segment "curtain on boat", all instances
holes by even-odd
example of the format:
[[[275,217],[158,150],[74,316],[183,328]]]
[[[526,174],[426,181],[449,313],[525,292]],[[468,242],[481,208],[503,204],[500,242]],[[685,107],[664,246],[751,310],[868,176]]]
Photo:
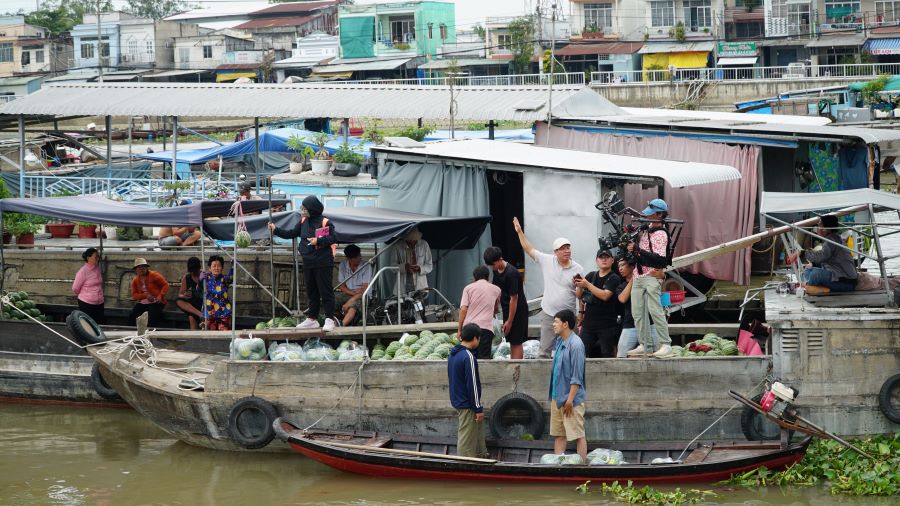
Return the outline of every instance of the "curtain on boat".
[[[757,204],[757,162],[760,151],[759,146],[737,146],[672,137],[643,137],[595,133],[560,127],[551,127],[550,147],[665,160],[720,164],[735,167],[741,174],[741,180],[701,185],[683,189],[674,189],[666,184],[665,199],[670,205],[670,217],[685,220],[685,225],[676,249],[676,256],[710,247],[753,234]],[[749,282],[751,249],[745,249],[740,251],[695,264],[686,270],[715,279],[745,284]],[[656,197],[657,188],[642,190],[639,185],[626,185],[625,204],[641,211],[649,200]],[[547,145],[547,125],[539,122],[535,142],[539,145]],[[585,206],[592,206],[594,202],[585,202]]]
[[[378,207],[439,216],[485,216],[490,214],[485,167],[472,165],[452,165],[432,162],[420,163],[389,161],[379,171],[379,188]],[[469,250],[451,251],[433,250],[435,268],[429,276],[429,286],[436,287],[449,299],[455,303],[459,302],[463,287],[470,282],[472,269],[483,262],[481,258],[484,249],[490,245],[490,229],[486,228],[475,248]]]

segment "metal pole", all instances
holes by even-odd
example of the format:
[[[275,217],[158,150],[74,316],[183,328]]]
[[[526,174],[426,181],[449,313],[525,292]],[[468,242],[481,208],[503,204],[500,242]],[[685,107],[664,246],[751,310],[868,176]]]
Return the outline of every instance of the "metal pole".
[[[546,146],[550,145],[552,114],[552,95],[554,71],[555,51],[555,33],[556,11],[556,5],[555,3],[551,5],[553,10],[552,17],[551,50],[550,64],[548,80],[548,94],[547,129]],[[540,19],[538,21],[540,25]]]
[[[107,196],[111,196],[111,167],[112,151],[111,147],[112,141],[112,132],[111,115],[105,116],[106,140],[106,156],[107,178]]]
[[[892,290],[891,290],[885,267],[885,258],[883,257],[878,228],[875,218],[874,208],[872,204],[868,204],[869,213],[873,222],[872,228],[874,241],[878,258],[877,260],[883,281],[885,285],[885,291],[887,298],[887,304],[891,307],[895,303]]]
[[[172,165],[172,179],[173,181],[177,180],[177,174],[176,170],[177,164],[177,147],[178,125],[178,117],[173,115],[173,142]]]
[[[232,307],[231,338],[233,341],[236,337],[237,300],[237,277],[238,273],[237,266],[237,259],[238,249],[235,241],[234,250],[234,254],[232,260],[233,265],[232,270],[233,275],[232,284]],[[233,237],[236,237],[238,230],[238,224],[241,208],[241,202],[237,201],[234,208],[235,213],[234,220],[234,228]]]
[[[163,115],[162,136],[162,150],[165,151],[166,149],[166,144],[167,122],[167,117]]]
[[[272,293],[271,302],[271,316],[274,320],[276,307],[275,284],[274,255],[274,233],[269,229],[270,277]],[[269,207],[268,205],[269,222],[272,222],[272,180],[270,176],[268,179],[268,195]]]
[[[255,116],[254,121],[254,131],[255,167],[256,169],[255,186],[258,190],[260,187],[260,172],[261,168],[260,163],[260,156],[259,133],[259,118]]]
[[[132,134],[132,119],[129,115],[128,132],[128,156],[129,172],[129,176],[131,176],[131,171],[133,170],[132,155],[133,154],[132,147],[132,141],[133,143]]]
[[[101,0],[97,0],[97,48],[98,70],[98,82],[101,83],[103,82],[102,54],[102,42],[101,19]]]
[[[205,254],[205,242],[206,238],[203,227],[204,223],[201,216],[200,225],[201,236],[200,240],[201,260],[201,273],[206,263]],[[207,318],[206,297],[206,283],[204,279],[203,282],[202,295],[203,299],[202,310],[202,315],[204,322]],[[233,310],[233,318],[236,318],[236,312]],[[198,322],[199,327],[203,322]]]
[[[20,185],[19,194],[20,199],[25,197],[25,156],[26,152],[25,135],[25,128],[24,115],[19,114],[18,117],[19,154],[19,183]]]
[[[343,123],[344,125],[343,140],[345,143],[348,142],[349,136],[350,123],[350,119],[348,118],[344,118]]]
[[[300,301],[300,277],[298,260],[297,255],[297,240],[295,236],[292,240],[292,253],[293,259],[295,287],[295,292],[297,309],[297,315],[299,316],[301,312]]]
[[[2,240],[0,240],[0,293],[2,293],[4,288],[5,282],[5,246]],[[0,210],[0,231],[4,230],[3,229],[3,214]],[[2,309],[2,303],[0,303],[0,309]]]

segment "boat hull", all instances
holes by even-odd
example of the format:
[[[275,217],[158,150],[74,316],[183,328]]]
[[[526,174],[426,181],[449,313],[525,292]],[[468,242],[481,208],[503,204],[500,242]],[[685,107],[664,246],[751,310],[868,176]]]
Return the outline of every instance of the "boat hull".
[[[474,462],[470,460],[454,460],[455,441],[440,442],[409,436],[383,436],[379,442],[390,440],[393,446],[381,452],[376,446],[364,451],[364,443],[351,449],[329,445],[327,436],[321,439],[305,437],[303,431],[280,419],[276,423],[276,432],[295,452],[344,472],[386,478],[519,482],[538,483],[543,482],[594,483],[629,482],[637,484],[712,482],[728,479],[734,474],[748,471],[764,466],[771,470],[781,469],[801,461],[811,439],[807,438],[784,448],[772,443],[712,442],[699,445],[686,443],[625,445],[616,443],[589,444],[589,448],[620,448],[629,464],[592,466],[563,466],[539,464],[540,455],[553,452],[551,442],[488,441],[489,452],[496,462]],[[655,455],[665,455],[675,460],[688,446],[683,463],[649,464]],[[412,448],[427,446],[437,450],[426,453],[400,449],[407,454],[391,454],[397,445]],[[524,461],[504,460],[499,457],[509,453]],[[347,437],[335,436],[338,441]],[[379,441],[376,436],[368,441]]]

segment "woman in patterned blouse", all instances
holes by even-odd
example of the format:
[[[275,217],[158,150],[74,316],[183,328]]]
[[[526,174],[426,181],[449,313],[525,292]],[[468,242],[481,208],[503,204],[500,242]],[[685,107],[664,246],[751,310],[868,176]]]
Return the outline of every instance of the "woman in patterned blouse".
[[[204,310],[207,330],[231,330],[232,307],[229,298],[229,287],[233,281],[233,268],[228,275],[223,275],[224,259],[218,255],[213,255],[208,260],[208,266],[209,272],[204,272],[201,276],[201,280],[205,285],[206,296]]]

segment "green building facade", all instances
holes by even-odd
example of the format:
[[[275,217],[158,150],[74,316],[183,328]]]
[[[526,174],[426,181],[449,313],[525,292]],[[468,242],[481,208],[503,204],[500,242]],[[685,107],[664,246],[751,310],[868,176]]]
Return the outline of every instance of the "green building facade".
[[[339,7],[340,46],[342,59],[363,58],[379,58],[429,56],[434,57],[443,44],[456,42],[455,6],[452,2],[414,1],[361,5],[343,5]]]

